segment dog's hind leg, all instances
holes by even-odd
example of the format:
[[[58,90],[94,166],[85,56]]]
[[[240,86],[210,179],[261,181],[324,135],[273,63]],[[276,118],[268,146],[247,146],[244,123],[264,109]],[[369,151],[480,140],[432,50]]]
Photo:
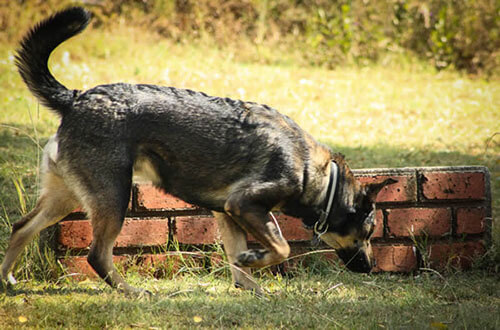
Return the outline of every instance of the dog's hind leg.
[[[234,265],[237,260],[238,255],[242,252],[247,250],[246,233],[231,217],[224,213],[214,212],[213,213],[217,221],[227,258],[230,264],[233,282],[236,287],[248,290],[252,290],[257,294],[261,294],[262,292],[259,286],[251,275],[251,269],[247,267],[239,267]]]
[[[127,293],[140,293],[140,290],[129,286],[119,274],[113,264],[112,256],[113,252],[113,246],[116,239],[120,232],[124,218],[125,208],[118,208],[108,201],[97,204],[97,209],[92,209],[91,214],[93,233],[93,239],[87,259],[89,263],[99,276],[107,282],[111,286]]]
[[[112,287],[116,288],[128,294],[143,294],[147,291],[132,287],[123,279],[114,266],[112,258],[113,256],[113,246],[122,226],[130,197],[130,193],[132,172],[132,168],[128,169],[110,166],[113,170],[106,173],[99,172],[99,175],[94,175],[92,180],[89,184],[89,193],[85,194],[84,201],[85,207],[91,220],[93,232],[93,238],[87,258],[88,262],[99,276]]]
[[[42,191],[34,209],[17,222],[13,224],[13,228],[8,247],[6,251],[4,259],[0,267],[2,279],[7,279],[11,282],[16,282],[10,273],[18,256],[32,239],[36,235],[43,229],[58,222],[74,210],[79,205],[73,193],[67,187],[60,176],[50,171],[44,174],[42,181]]]

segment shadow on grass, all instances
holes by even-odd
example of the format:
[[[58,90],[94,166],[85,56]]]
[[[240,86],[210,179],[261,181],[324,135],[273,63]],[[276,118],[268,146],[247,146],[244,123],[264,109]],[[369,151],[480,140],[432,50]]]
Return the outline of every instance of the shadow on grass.
[[[72,286],[70,287],[52,287],[35,289],[13,288],[8,288],[4,291],[6,296],[13,297],[23,295],[27,295],[31,296],[35,295],[40,296],[61,296],[73,294],[86,294],[92,296],[100,295],[106,292],[106,291],[102,289],[90,288],[81,288]]]
[[[132,327],[191,328],[203,326],[222,328],[275,328],[429,328],[434,323],[456,327],[493,328],[499,324],[499,307],[495,303],[498,295],[493,293],[496,283],[493,277],[484,278],[479,274],[469,277],[457,276],[444,283],[440,278],[423,276],[418,278],[403,279],[389,275],[378,281],[364,281],[365,277],[347,274],[339,277],[310,277],[306,275],[299,280],[263,299],[244,293],[225,289],[223,284],[212,292],[206,287],[201,287],[196,279],[186,278],[188,291],[178,288],[179,295],[172,295],[171,287],[148,299],[124,299],[124,296],[110,290],[98,291],[93,294],[85,289],[70,289],[65,291],[51,292],[47,295],[36,290],[26,293],[36,295],[23,297],[28,303],[21,306],[11,313],[16,321],[19,310],[29,316],[29,321],[42,327],[53,327],[62,324],[66,327]],[[339,284],[338,289],[325,291],[331,284]],[[483,280],[482,286],[476,287],[475,280]],[[68,296],[73,293],[80,294]]]

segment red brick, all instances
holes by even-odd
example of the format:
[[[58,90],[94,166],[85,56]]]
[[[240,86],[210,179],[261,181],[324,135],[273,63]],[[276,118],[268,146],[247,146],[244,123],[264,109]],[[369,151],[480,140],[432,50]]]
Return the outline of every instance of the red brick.
[[[413,246],[398,245],[398,246],[375,245],[371,248],[373,248],[374,257],[376,261],[376,266],[373,271],[376,272],[384,271],[395,272],[409,272],[417,268],[417,259],[414,250]]]
[[[183,217],[175,217],[175,236],[179,243],[190,244],[210,244],[214,243],[218,240],[219,236],[217,224],[215,218],[207,216],[187,216]]]
[[[136,220],[126,220],[118,237],[115,243],[115,247],[147,246],[163,245],[167,243],[169,231],[167,219],[145,220]]]
[[[481,200],[485,199],[485,182],[484,173],[478,172],[461,172],[457,173],[437,172],[424,172],[422,178],[422,189],[424,197],[429,200],[444,199],[444,200],[455,199],[468,199]]]
[[[224,255],[223,253],[217,252],[214,252],[210,253],[210,265],[212,270],[214,270],[223,267],[228,266],[228,262],[225,260]]]
[[[383,220],[383,211],[379,209],[377,210],[376,211],[376,223],[373,235],[372,234],[372,238],[379,238],[383,237],[384,231],[383,232],[384,227]]]
[[[273,213],[282,232],[283,236],[287,240],[292,242],[295,241],[310,241],[313,237],[313,231],[305,228],[301,219],[286,215],[281,213]],[[253,236],[249,234],[247,240],[250,242],[256,242],[256,240]],[[268,218],[272,221],[270,214]]]
[[[451,210],[447,208],[405,208],[403,209],[393,209],[387,210],[387,216],[388,234],[392,236],[401,237],[409,237],[412,233],[417,236],[425,233],[426,235],[433,236],[442,236],[451,233]]]
[[[145,254],[140,256],[137,261],[138,270],[142,273],[152,273],[155,277],[160,278],[170,277],[179,271],[183,267],[204,267],[205,265],[206,258],[204,254],[195,252],[166,252],[159,254]]]
[[[135,220],[127,219],[124,223],[121,231],[115,243],[114,247],[149,246],[162,245],[167,243],[168,239],[168,219],[148,220]],[[58,243],[68,248],[85,248],[89,247],[93,237],[91,224],[89,220],[82,220],[78,221],[64,221],[59,224],[60,228],[59,232]]]
[[[385,186],[379,193],[376,200],[377,203],[384,202],[413,202],[417,200],[417,189],[416,180],[415,176],[411,175],[396,176],[376,175],[371,176],[361,176],[357,179],[362,183],[368,183],[381,182],[389,178],[397,180],[399,182],[389,185]]]
[[[481,207],[475,208],[459,208],[457,211],[457,234],[477,234],[485,232],[485,219],[486,213],[485,209]]]
[[[313,236],[312,231],[305,228],[301,219],[296,218],[282,214],[276,214],[275,216],[282,232],[283,236],[289,241],[306,241],[311,240]]]
[[[168,211],[179,210],[194,209],[198,208],[198,207],[188,203],[172,195],[165,193],[159,189],[150,184],[138,184],[137,187],[137,205],[139,209],[165,210]]]
[[[59,261],[63,266],[68,274],[72,274],[71,279],[79,281],[84,280],[87,278],[98,278],[98,276],[90,265],[87,261],[87,256],[65,256],[67,257],[60,258]],[[126,262],[126,256],[113,256],[113,262],[115,265]]]
[[[92,228],[89,220],[79,220],[77,221],[67,220],[59,223],[58,243],[68,248],[85,248],[89,247],[92,240]]]
[[[450,266],[465,269],[470,268],[474,260],[483,255],[486,251],[483,242],[479,241],[470,241],[468,242],[458,242],[449,244],[443,243],[437,243],[430,246],[427,250],[428,258],[430,267],[438,269],[444,269]]]

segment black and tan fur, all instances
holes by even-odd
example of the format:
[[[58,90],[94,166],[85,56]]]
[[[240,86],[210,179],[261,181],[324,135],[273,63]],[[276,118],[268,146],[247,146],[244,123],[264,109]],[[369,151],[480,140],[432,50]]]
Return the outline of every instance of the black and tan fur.
[[[289,246],[267,214],[272,210],[278,210],[303,219],[305,225],[313,226],[325,204],[332,160],[339,165],[339,181],[332,212],[327,220],[330,229],[320,238],[337,249],[349,269],[367,272],[374,266],[369,239],[374,226],[371,214],[376,194],[387,183],[365,186],[357,182],[342,157],[316,141],[288,117],[265,105],[209,96],[203,93],[189,90],[140,84],[134,85],[121,83],[98,86],[86,91],[68,89],[55,80],[47,66],[48,57],[59,44],[82,31],[90,21],[90,14],[82,8],[69,8],[39,23],[24,38],[16,58],[20,74],[33,94],[46,106],[61,117],[61,123],[56,135],[51,138],[44,151],[42,190],[35,209],[14,225],[8,248],[1,266],[1,274],[4,279],[11,278],[10,272],[17,257],[29,241],[42,229],[58,222],[81,204],[92,221],[93,239],[87,261],[106,282],[127,292],[135,292],[116,271],[112,263],[112,247],[122,225],[130,196],[133,173],[142,173],[158,187],[189,202],[212,210],[218,222],[227,256],[231,264],[234,284],[247,289],[260,290],[248,274],[251,267],[261,267],[282,262],[290,254]],[[246,233],[252,234],[264,247],[259,250],[247,250]]]

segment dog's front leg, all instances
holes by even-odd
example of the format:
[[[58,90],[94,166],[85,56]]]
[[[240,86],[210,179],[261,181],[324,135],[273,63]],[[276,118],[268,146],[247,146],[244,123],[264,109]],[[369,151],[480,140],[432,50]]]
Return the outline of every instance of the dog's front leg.
[[[226,254],[231,267],[231,272],[234,285],[239,288],[253,291],[257,294],[262,294],[262,290],[251,275],[251,269],[247,267],[239,267],[234,265],[240,253],[247,250],[246,233],[230,216],[224,213],[214,212],[213,213],[216,218]]]
[[[263,245],[264,249],[255,249],[244,251],[238,255],[236,265],[244,267],[263,267],[281,263],[287,258],[290,252],[290,248],[277,226],[268,216],[269,209],[259,202],[266,194],[250,194],[246,192],[232,195],[227,201],[225,205],[225,210],[236,222],[240,226],[248,233],[252,235]],[[268,198],[265,203],[269,203]]]

